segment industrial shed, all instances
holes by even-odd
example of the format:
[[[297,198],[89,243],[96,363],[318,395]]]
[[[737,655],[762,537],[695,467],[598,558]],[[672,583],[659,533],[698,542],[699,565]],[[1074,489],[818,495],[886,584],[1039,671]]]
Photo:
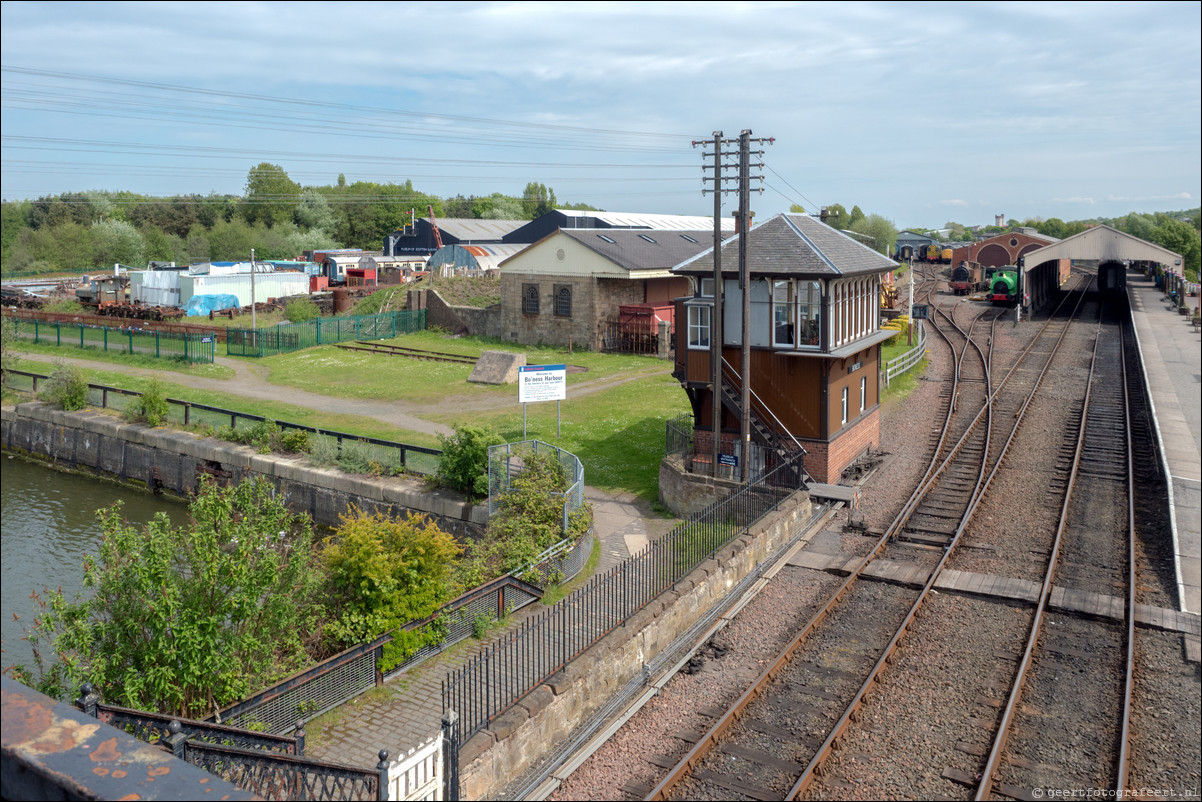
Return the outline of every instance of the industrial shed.
[[[394,257],[413,255],[427,256],[433,254],[440,247],[435,235],[435,225],[438,229],[442,246],[455,245],[500,245],[507,234],[523,226],[528,220],[498,220],[453,218],[437,220],[418,218],[414,225],[392,232],[385,237],[383,245],[383,255]]]
[[[438,276],[462,275],[469,276],[478,276],[490,271],[498,269],[501,263],[528,247],[526,244],[514,244],[510,245],[489,243],[485,245],[446,245],[433,253],[426,262],[426,269]]]
[[[1100,276],[1113,269],[1124,273],[1128,264],[1160,264],[1171,270],[1181,272],[1182,256],[1160,246],[1105,225],[1097,225],[1073,236],[1025,253],[1021,262],[1024,288],[1034,309],[1042,307],[1052,293],[1067,276],[1067,270],[1061,270],[1060,266],[1080,262],[1097,265]]]
[[[602,350],[607,346],[608,322],[619,320],[622,307],[646,304],[668,305],[677,297],[690,293],[688,279],[673,275],[670,269],[712,246],[712,231],[625,230],[621,229],[559,229],[501,263],[501,335],[504,340],[526,344],[542,343]]]

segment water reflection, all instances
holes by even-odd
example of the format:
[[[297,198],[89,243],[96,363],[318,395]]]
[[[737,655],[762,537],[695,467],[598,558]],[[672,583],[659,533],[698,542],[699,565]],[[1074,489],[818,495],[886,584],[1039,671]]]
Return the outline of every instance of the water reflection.
[[[82,588],[82,557],[96,551],[101,532],[94,511],[123,500],[125,519],[139,525],[150,520],[157,511],[166,511],[178,525],[187,521],[187,506],[174,500],[132,490],[91,478],[68,474],[6,455],[0,456],[0,557],[2,608],[3,667],[32,661],[32,652],[23,637],[23,624],[31,619],[37,608],[30,595],[47,587],[61,588],[71,597]]]

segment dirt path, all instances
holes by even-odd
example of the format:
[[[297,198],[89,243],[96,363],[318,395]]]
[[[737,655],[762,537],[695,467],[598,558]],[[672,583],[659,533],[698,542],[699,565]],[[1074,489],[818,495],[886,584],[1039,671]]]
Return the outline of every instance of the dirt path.
[[[449,435],[453,433],[451,426],[426,420],[422,416],[462,412],[467,413],[506,408],[513,405],[513,399],[483,398],[468,399],[462,396],[450,395],[435,404],[416,404],[399,401],[368,400],[321,394],[285,385],[269,383],[269,369],[248,360],[226,357],[215,357],[215,363],[234,371],[234,378],[222,379],[194,376],[174,371],[135,367],[76,358],[24,353],[20,358],[47,363],[60,361],[83,368],[107,370],[145,377],[156,377],[163,381],[203,390],[222,392],[251,399],[282,402],[302,407],[370,418],[399,428],[431,435]],[[578,383],[571,387],[572,397],[585,396],[640,379],[670,372],[670,366],[666,366]]]

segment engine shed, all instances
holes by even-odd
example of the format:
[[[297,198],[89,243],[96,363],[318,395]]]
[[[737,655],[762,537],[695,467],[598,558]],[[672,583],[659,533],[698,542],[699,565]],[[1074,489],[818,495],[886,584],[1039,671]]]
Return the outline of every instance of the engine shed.
[[[1124,289],[1127,265],[1160,264],[1170,269],[1181,270],[1182,256],[1160,246],[1105,225],[1096,225],[1074,236],[1026,253],[1019,263],[1030,305],[1037,309],[1042,307],[1063,280],[1059,277],[1061,264],[1083,263],[1098,266],[1099,287],[1105,291],[1120,291]]]
[[[716,294],[713,248],[674,268],[673,273],[690,277],[693,294],[676,300],[676,350],[674,375],[688,394],[693,414],[694,451],[686,467],[695,473],[723,475],[720,469],[745,459],[752,471],[763,470],[803,449],[805,470],[817,482],[834,483],[849,464],[870,448],[879,446],[879,369],[881,344],[896,332],[880,329],[881,277],[898,267],[892,260],[807,215],[778,215],[752,228],[747,236],[748,286],[743,288],[738,273],[739,233],[722,244],[720,301]],[[743,369],[743,292],[749,294],[749,409],[740,404]],[[722,359],[721,384],[715,387],[713,361]],[[751,443],[743,443],[743,415],[749,416]],[[719,441],[719,471],[711,463],[715,436]],[[720,332],[714,325],[716,307],[721,314]],[[715,411],[720,422],[715,432]]]

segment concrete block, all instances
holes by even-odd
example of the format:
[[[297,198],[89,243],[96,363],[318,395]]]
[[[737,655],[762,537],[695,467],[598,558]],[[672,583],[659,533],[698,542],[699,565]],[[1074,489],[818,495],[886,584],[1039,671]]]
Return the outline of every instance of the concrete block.
[[[529,719],[529,713],[519,705],[511,708],[493,720],[487,729],[492,733],[498,742],[507,738],[519,727]]]
[[[459,761],[461,766],[468,766],[490,749],[497,742],[493,733],[487,730],[482,730],[473,736],[459,749]]]
[[[519,704],[522,707],[526,710],[529,717],[533,718],[549,705],[555,699],[555,694],[550,688],[545,685],[540,685],[528,694]]]
[[[543,686],[547,687],[557,696],[561,695],[570,688],[572,683],[571,679],[566,671],[561,670],[546,680]]]

